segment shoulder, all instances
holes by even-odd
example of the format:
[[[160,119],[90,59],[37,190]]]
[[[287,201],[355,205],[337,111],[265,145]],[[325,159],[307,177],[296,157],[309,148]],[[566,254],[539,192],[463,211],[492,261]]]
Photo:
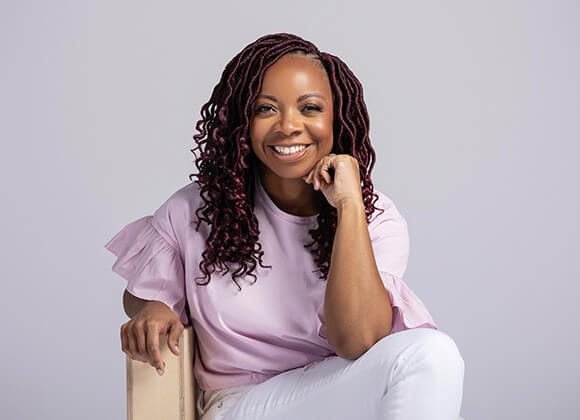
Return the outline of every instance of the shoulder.
[[[201,199],[199,192],[199,186],[192,181],[172,193],[153,214],[152,224],[167,241],[176,248],[181,241],[181,237],[190,225],[191,220],[195,211],[199,206]]]
[[[397,225],[401,228],[407,229],[407,222],[392,199],[384,193],[375,189],[374,191],[378,196],[378,200],[373,204],[376,209],[371,217],[369,224],[369,230],[372,231],[386,223],[393,225]]]
[[[200,202],[199,186],[195,182],[191,182],[178,189],[173,193],[169,197],[163,204],[161,208],[170,213],[177,215],[183,212],[188,212],[193,208],[197,208]]]

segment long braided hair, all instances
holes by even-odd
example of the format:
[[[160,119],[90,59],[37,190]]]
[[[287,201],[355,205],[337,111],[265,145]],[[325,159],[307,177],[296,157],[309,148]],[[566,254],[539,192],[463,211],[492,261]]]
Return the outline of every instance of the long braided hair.
[[[254,212],[254,178],[259,173],[254,170],[259,162],[251,148],[249,136],[252,103],[260,92],[263,75],[269,66],[286,54],[303,54],[311,57],[327,71],[334,99],[334,142],[332,153],[351,155],[358,161],[366,219],[368,224],[374,211],[379,209],[374,206],[379,197],[374,191],[371,174],[376,158],[369,139],[369,118],[363,96],[362,85],[344,62],[335,56],[322,52],[312,43],[290,33],[278,33],[264,36],[249,44],[227,64],[209,100],[201,109],[202,119],[196,123],[197,134],[193,136],[197,146],[190,150],[194,155],[198,174],[189,174],[190,182],[195,175],[203,203],[196,211],[196,231],[202,221],[212,226],[199,267],[205,276],[195,278],[208,280],[202,285],[207,285],[216,267],[228,274],[230,270],[228,263],[238,264],[239,268],[231,273],[232,279],[241,290],[236,279],[249,275],[256,279],[254,272],[257,262],[264,268],[273,268],[263,265],[258,222]],[[323,198],[318,218],[318,228],[309,230],[313,242],[305,245],[313,254],[321,279],[327,279],[337,222],[337,210]],[[201,155],[197,157],[196,150],[201,150]]]

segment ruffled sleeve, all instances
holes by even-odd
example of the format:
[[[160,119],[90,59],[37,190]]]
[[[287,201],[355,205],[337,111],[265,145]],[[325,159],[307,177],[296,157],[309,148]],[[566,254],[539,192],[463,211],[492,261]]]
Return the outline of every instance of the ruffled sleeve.
[[[189,321],[185,310],[186,298],[184,275],[184,267],[181,255],[177,248],[169,242],[171,240],[167,232],[160,233],[156,226],[160,223],[152,216],[145,216],[126,225],[104,246],[118,258],[112,266],[112,271],[118,274],[127,281],[126,290],[133,295],[142,299],[160,301],[168,305],[179,318],[184,325],[188,325]],[[155,217],[162,213],[157,211]]]
[[[409,236],[407,223],[392,201],[384,194],[377,192],[381,200],[377,201],[376,207],[384,209],[382,215],[378,209],[373,215],[373,219],[369,225],[369,233],[378,270],[391,301],[393,309],[393,323],[391,334],[407,329],[421,327],[438,328],[425,305],[405,283],[403,277],[407,265],[409,253]]]
[[[403,279],[386,272],[378,270],[390,298],[393,308],[393,324],[391,333],[395,333],[404,330],[413,328],[424,327],[438,329],[432,317],[424,304],[413,292],[406,284]]]

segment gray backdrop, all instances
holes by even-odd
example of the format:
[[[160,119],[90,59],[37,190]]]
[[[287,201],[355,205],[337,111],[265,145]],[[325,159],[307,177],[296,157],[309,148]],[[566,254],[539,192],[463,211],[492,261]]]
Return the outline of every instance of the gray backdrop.
[[[110,270],[115,258],[103,246],[124,224],[151,213],[177,189],[189,182],[187,175],[193,171],[193,126],[227,62],[248,43],[269,32],[293,32],[313,42],[322,50],[342,57],[362,82],[371,120],[371,140],[379,157],[373,179],[377,188],[392,198],[408,222],[412,246],[405,281],[426,304],[440,328],[454,338],[466,362],[462,415],[467,419],[579,419],[578,255],[580,94],[579,2],[568,1],[320,2],[235,2],[211,5],[206,2],[100,1],[3,2],[0,11],[2,133],[2,297],[1,418],[6,419],[123,419],[125,415],[125,360],[120,348],[119,328],[126,320],[121,299],[125,281]]]

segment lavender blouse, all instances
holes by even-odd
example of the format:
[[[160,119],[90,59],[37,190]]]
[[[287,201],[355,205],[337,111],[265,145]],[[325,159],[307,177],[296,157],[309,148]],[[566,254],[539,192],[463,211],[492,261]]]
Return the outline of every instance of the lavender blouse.
[[[251,276],[236,280],[242,290],[232,281],[230,274],[212,273],[211,281],[205,286],[196,284],[194,278],[201,276],[199,265],[209,231],[208,226],[203,222],[198,233],[194,228],[195,211],[202,202],[197,184],[191,183],[179,189],[151,215],[145,216],[126,225],[104,246],[117,257],[111,269],[127,281],[126,291],[142,299],[161,301],[168,305],[185,325],[193,325],[198,339],[197,356],[194,365],[194,374],[202,390],[212,390],[260,383],[280,373],[335,355],[327,340],[323,306],[326,282],[319,279],[313,257],[304,244],[311,242],[308,230],[317,227],[317,216],[301,217],[284,212],[274,204],[256,175],[255,214],[258,220],[264,265],[272,265],[271,269],[256,265],[256,283]],[[424,304],[403,281],[409,254],[409,238],[406,221],[389,198],[375,189],[380,198],[374,205],[386,212],[375,211],[368,228],[379,273],[393,305],[393,325],[391,333],[418,327],[438,328]],[[186,300],[190,311],[190,319],[185,311]]]

